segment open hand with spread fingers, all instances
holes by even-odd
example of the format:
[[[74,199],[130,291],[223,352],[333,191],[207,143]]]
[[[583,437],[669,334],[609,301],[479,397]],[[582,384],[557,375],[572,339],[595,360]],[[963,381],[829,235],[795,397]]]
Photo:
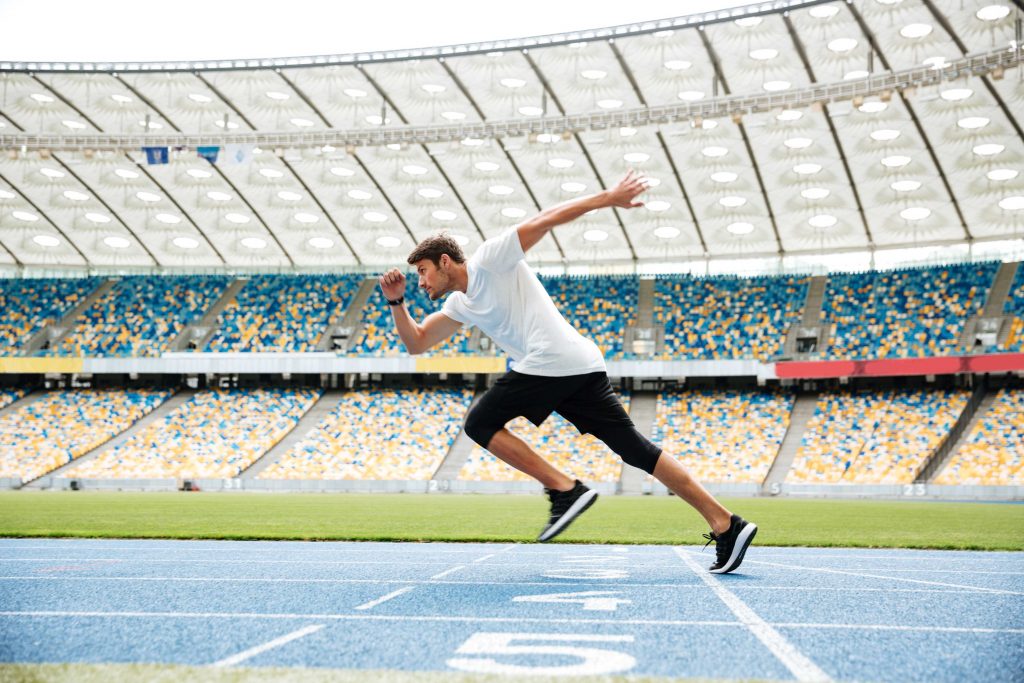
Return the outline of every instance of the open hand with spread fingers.
[[[379,284],[383,294],[387,300],[394,301],[403,297],[406,289],[406,279],[404,274],[398,269],[392,269],[382,274],[379,278]]]
[[[612,206],[623,208],[634,208],[643,206],[643,202],[634,201],[636,197],[648,189],[648,184],[645,176],[631,168],[624,178],[613,188],[608,191],[609,198]]]

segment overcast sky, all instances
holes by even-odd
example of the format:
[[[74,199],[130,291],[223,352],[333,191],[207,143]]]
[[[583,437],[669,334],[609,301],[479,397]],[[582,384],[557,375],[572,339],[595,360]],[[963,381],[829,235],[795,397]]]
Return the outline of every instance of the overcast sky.
[[[135,61],[299,56],[422,47],[520,37],[616,25],[751,4],[746,0],[644,0],[640,2],[611,2],[568,0],[419,0],[352,1],[348,0],[298,0],[270,2],[259,0],[0,0],[0,26],[5,27],[0,47],[0,60],[23,61]]]

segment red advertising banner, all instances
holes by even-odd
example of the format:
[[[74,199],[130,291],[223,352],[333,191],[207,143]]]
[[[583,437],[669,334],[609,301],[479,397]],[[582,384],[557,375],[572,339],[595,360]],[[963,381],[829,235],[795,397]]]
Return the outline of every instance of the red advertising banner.
[[[779,362],[775,363],[776,376],[780,378],[811,379],[850,377],[878,377],[939,375],[963,373],[984,373],[1024,371],[1024,353],[944,357],[864,360],[806,361]]]

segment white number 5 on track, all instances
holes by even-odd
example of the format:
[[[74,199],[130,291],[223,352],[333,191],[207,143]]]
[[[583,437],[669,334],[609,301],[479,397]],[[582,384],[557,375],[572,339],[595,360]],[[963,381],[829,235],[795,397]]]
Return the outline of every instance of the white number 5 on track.
[[[463,655],[512,655],[527,656],[548,655],[576,658],[582,660],[572,664],[557,666],[533,666],[501,663],[489,657],[468,658],[464,657],[448,659],[447,664],[452,668],[468,672],[494,674],[568,676],[613,674],[628,671],[636,665],[636,660],[631,655],[613,650],[549,643],[591,642],[600,643],[632,643],[635,639],[629,635],[600,635],[482,632],[471,636],[455,653]],[[514,641],[535,641],[539,644],[513,645]]]

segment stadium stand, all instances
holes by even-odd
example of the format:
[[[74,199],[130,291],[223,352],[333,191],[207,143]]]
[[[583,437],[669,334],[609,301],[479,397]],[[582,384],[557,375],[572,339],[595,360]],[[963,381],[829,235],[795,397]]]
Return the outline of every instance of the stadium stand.
[[[777,391],[693,390],[659,393],[652,440],[678,460],[699,480],[717,483],[761,483],[766,477],[787,430],[795,397],[792,393]]]
[[[315,351],[317,343],[331,318],[340,315],[348,306],[365,278],[361,275],[268,275],[252,277],[242,288],[235,299],[224,310],[218,318],[218,329],[211,339],[206,350],[213,352],[300,352]]]
[[[3,314],[0,318],[0,354],[12,355],[44,326],[54,324],[89,295],[102,280],[95,278],[4,278],[0,280],[0,310]]]
[[[427,480],[437,470],[461,428],[461,423],[472,399],[472,390],[440,387],[390,390],[357,390],[346,394],[344,400],[301,441],[258,475],[259,479],[384,480]]]
[[[69,462],[102,444],[156,408],[174,392],[167,390],[84,390],[52,391],[39,399],[0,417],[0,477],[15,477],[28,482]]]
[[[362,313],[361,328],[348,353],[362,356],[393,357],[406,354],[405,347],[396,331],[390,310],[379,287],[375,287]],[[416,286],[417,276],[413,273],[406,273],[407,283],[405,301],[413,320],[420,321],[432,312],[440,310],[442,301],[431,301],[426,293]],[[480,349],[471,348],[471,327],[464,325],[451,338],[439,344],[424,354],[428,356],[485,355]]]
[[[786,479],[787,483],[829,483],[900,484],[912,482],[926,461],[947,438],[952,427],[966,406],[971,392],[964,390],[917,390],[899,389],[831,393],[822,395]]]
[[[978,422],[959,450],[951,459],[933,483],[939,484],[994,485],[1024,485],[1024,390],[1000,389],[990,409]]]
[[[230,280],[224,276],[132,276],[123,278],[108,292],[87,309],[68,335],[49,350],[41,351],[39,355],[111,357],[160,356],[188,324],[199,318],[214,303]]]
[[[623,340],[626,327],[636,323],[639,291],[639,280],[634,276],[542,276],[540,280],[563,316],[582,334],[595,342],[607,358],[621,357],[623,353]]]
[[[0,410],[5,407],[22,398],[28,394],[28,389],[18,388],[5,388],[0,390]]]
[[[320,395],[320,390],[304,389],[267,388],[263,389],[214,389],[201,391],[161,420],[157,421],[117,447],[71,469],[68,476],[104,479],[158,478],[227,478],[236,476],[261,456],[289,432]]]
[[[571,422],[554,412],[547,420],[537,427],[521,416],[508,423],[507,428],[525,441],[557,469],[588,483],[617,482],[621,474],[622,460],[603,443],[590,434],[581,436]],[[459,472],[458,479],[464,481],[534,481],[527,476],[499,459],[478,445],[474,445],[469,457]],[[630,400],[629,393],[618,393],[628,413]]]
[[[835,359],[898,358],[954,355],[958,353],[959,336],[967,319],[981,311],[999,263],[995,262],[855,273],[830,274],[822,316],[832,325],[828,356]]]
[[[1013,352],[1019,352],[1024,351],[1024,263],[1018,266],[1015,278],[1004,307],[1004,313],[1010,317],[1010,328],[1005,343],[998,349]]]
[[[662,275],[657,278],[655,286],[654,322],[665,327],[665,341],[661,359],[735,359],[752,358],[764,361],[778,354],[782,349],[788,327],[799,320],[809,281],[807,277],[768,276],[745,278],[728,276],[699,278],[687,275]]]

